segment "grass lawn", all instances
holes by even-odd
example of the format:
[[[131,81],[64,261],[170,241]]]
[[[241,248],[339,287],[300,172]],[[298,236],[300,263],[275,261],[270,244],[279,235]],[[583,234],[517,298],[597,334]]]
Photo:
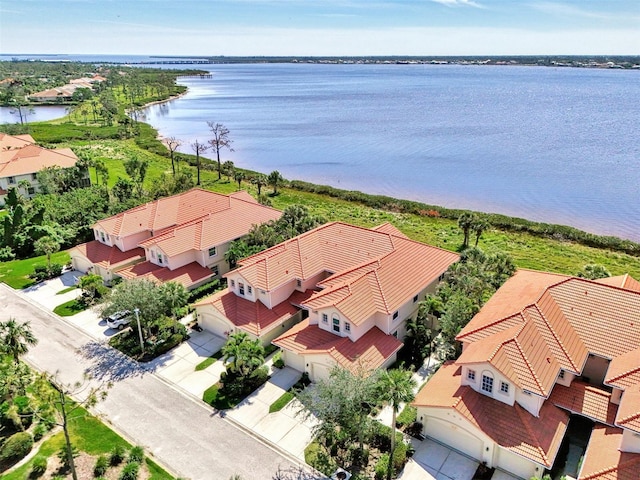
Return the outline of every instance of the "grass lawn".
[[[63,317],[72,316],[78,313],[87,309],[88,307],[85,303],[81,302],[76,299],[74,299],[59,305],[54,308],[53,312]]]
[[[203,394],[203,401],[210,405],[219,410],[225,410],[234,407],[242,399],[233,399],[225,395],[220,392],[220,384],[217,383],[208,388]]]
[[[14,260],[6,262],[0,262],[0,280],[15,289],[22,289],[30,286],[35,283],[29,276],[34,270],[36,265],[41,265],[46,266],[47,263],[46,256],[40,256],[27,259],[19,260]],[[67,251],[59,252],[52,255],[51,262],[65,265],[70,261],[70,257]]]
[[[200,371],[206,369],[218,360],[223,356],[220,350],[198,364],[195,368],[195,371]]]
[[[56,293],[56,295],[60,295],[74,290],[78,288],[77,284],[63,289]]]
[[[277,412],[281,410],[289,403],[294,399],[294,395],[291,391],[287,391],[280,397],[270,405],[269,409],[269,413],[273,413]]]
[[[92,455],[108,454],[116,445],[121,445],[128,451],[132,446],[103,423],[80,408],[73,412],[72,417],[69,421],[69,429],[72,444],[79,450]],[[38,454],[48,458],[56,455],[64,444],[64,433],[60,432],[41,444]],[[33,458],[25,464],[10,473],[3,474],[3,480],[23,480],[29,477]],[[173,477],[151,460],[147,460],[151,475],[151,480],[173,480]]]

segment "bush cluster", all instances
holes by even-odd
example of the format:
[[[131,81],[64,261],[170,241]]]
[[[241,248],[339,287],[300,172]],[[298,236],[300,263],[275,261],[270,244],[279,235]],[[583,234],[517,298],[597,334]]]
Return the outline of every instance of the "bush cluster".
[[[33,273],[28,276],[38,282],[58,277],[62,274],[63,265],[59,264],[53,262],[50,267],[43,265],[36,265]]]
[[[25,457],[31,450],[33,446],[33,438],[29,432],[19,432],[12,435],[5,441],[0,450],[0,463],[14,463]]]

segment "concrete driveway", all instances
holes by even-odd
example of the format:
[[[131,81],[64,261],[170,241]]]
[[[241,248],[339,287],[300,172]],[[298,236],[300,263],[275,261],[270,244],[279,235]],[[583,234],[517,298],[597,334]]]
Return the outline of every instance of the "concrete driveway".
[[[413,456],[406,465],[398,480],[471,480],[479,464],[478,462],[460,454],[445,446],[430,439],[426,439],[423,441],[414,443],[416,450]]]
[[[295,399],[278,412],[269,413],[269,409],[272,403],[278,399],[300,379],[301,373],[289,367],[281,369],[275,369],[270,380],[250,395],[232,410],[227,411],[226,417],[290,454],[304,461],[304,450],[313,438],[312,430],[316,422],[312,419],[304,420],[296,414],[301,406]]]

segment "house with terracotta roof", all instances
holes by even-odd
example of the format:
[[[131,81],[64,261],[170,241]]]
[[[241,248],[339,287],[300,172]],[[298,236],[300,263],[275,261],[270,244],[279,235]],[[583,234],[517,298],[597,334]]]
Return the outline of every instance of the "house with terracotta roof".
[[[414,401],[424,434],[450,446],[490,466],[499,468],[523,478],[540,477],[558,461],[563,462],[562,447],[571,448],[572,422],[586,424],[591,431],[583,459],[574,472],[580,480],[628,480],[640,478],[640,283],[627,275],[594,281],[585,279],[520,269],[493,296],[457,337],[464,347],[459,359],[444,364],[419,393]]]
[[[70,148],[48,149],[38,146],[30,135],[22,135],[12,136],[0,132],[0,204],[4,203],[4,199],[9,189],[13,187],[17,188],[22,181],[28,182],[28,187],[20,193],[29,197],[37,193],[39,186],[36,173],[46,168],[52,167],[69,168],[75,166],[78,158]],[[90,183],[88,170],[85,175],[86,185]]]
[[[460,258],[457,254],[411,240],[389,223],[370,229],[337,222],[329,223],[240,261],[238,268],[226,274],[228,289],[201,301],[195,305],[200,326],[220,335],[243,331],[264,344],[272,343],[282,348],[282,358],[287,365],[302,372],[307,372],[312,380],[325,379],[336,364],[354,370],[383,368],[393,363],[402,344],[407,319],[417,316],[418,305],[428,292],[432,292],[448,267]]]
[[[231,242],[247,234],[252,226],[277,219],[282,215],[280,211],[261,205],[246,192],[241,192],[225,195],[195,188],[186,192],[147,203],[100,221],[93,226],[95,240],[76,246],[70,250],[73,267],[78,271],[99,274],[108,283],[116,277],[131,279],[144,278],[157,282],[177,281],[190,290],[227,272],[229,268],[224,256]]]

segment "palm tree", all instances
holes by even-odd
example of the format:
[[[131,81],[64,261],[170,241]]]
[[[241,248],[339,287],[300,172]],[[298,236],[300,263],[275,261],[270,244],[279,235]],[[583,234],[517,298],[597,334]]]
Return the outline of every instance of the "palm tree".
[[[240,190],[241,186],[241,181],[245,179],[245,175],[244,172],[240,171],[236,171],[234,175],[235,180],[238,184],[238,190]]]
[[[5,322],[0,322],[0,349],[3,353],[13,357],[15,363],[19,363],[19,357],[27,353],[30,346],[35,346],[38,342],[31,329],[29,322],[19,323],[14,318],[10,318]]]
[[[51,236],[47,235],[42,237],[35,241],[34,246],[35,251],[39,254],[46,255],[47,261],[47,268],[50,272],[51,268],[51,258],[52,254],[56,252],[60,249],[60,245],[59,241],[55,238]]]
[[[475,235],[475,247],[477,247],[482,233],[490,227],[490,223],[486,220],[482,218],[479,218],[472,224],[471,229]]]
[[[470,232],[473,226],[477,220],[477,216],[473,213],[469,212],[464,212],[458,219],[458,226],[463,232],[464,237],[463,242],[462,248],[463,250],[467,248],[469,243],[469,238]]]
[[[407,370],[393,369],[382,373],[378,381],[379,395],[380,400],[388,404],[392,407],[391,439],[391,443],[387,474],[387,480],[391,480],[393,464],[393,453],[395,449],[396,425],[396,417],[400,407],[400,404],[412,401],[414,397],[414,389],[417,385],[415,381],[411,376],[411,372]]]
[[[255,185],[256,185],[257,189],[258,197],[260,197],[261,193],[261,188],[264,186],[268,185],[268,179],[266,175],[262,174],[255,174],[251,179],[251,183]]]
[[[230,360],[228,368],[229,371],[236,374],[240,377],[246,378],[264,363],[264,349],[258,340],[251,340],[246,332],[238,332],[230,335],[228,340],[222,349],[223,359],[225,362]]]
[[[284,179],[278,170],[271,172],[268,177],[268,180],[269,184],[273,187],[273,196],[277,195],[277,188],[284,180]]]
[[[166,306],[166,308],[171,314],[175,316],[177,310],[188,304],[189,293],[183,285],[177,282],[170,281],[161,285],[160,288],[161,292],[161,296]]]

